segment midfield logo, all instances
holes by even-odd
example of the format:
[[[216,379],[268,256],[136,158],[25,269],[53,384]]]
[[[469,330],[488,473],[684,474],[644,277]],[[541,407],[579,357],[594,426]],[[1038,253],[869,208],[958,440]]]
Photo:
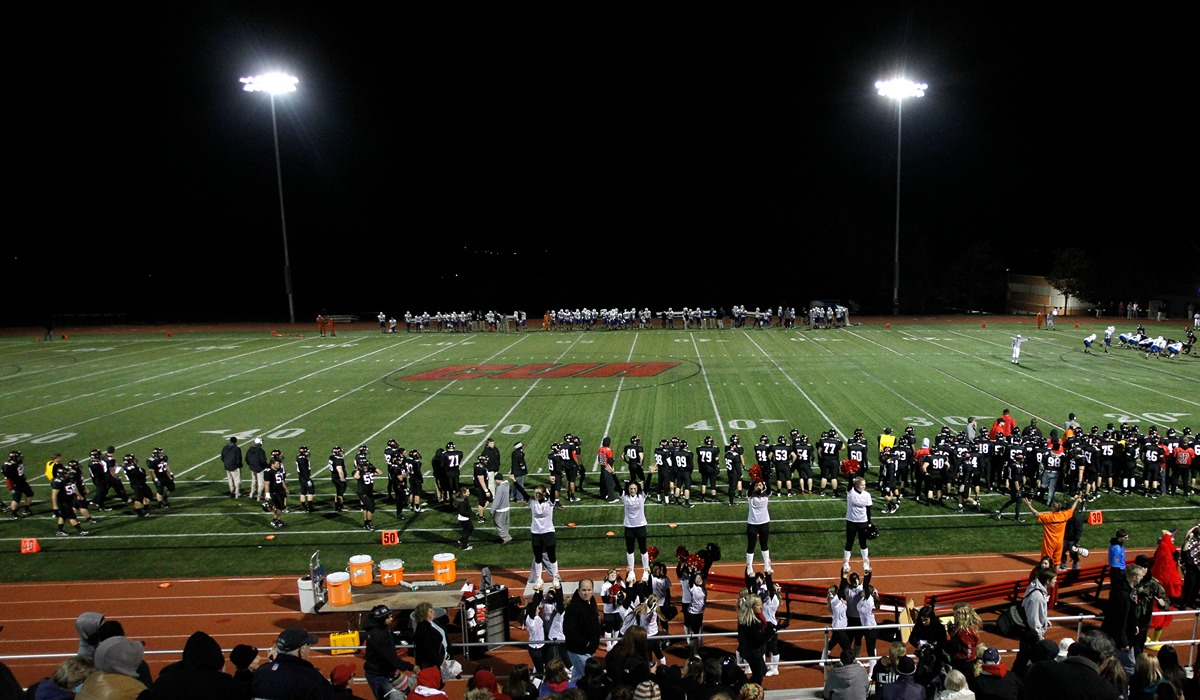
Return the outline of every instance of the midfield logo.
[[[432,381],[490,379],[513,379],[517,380],[536,379],[637,377],[651,377],[659,375],[679,365],[679,362],[629,362],[625,363],[587,363],[510,365],[506,364],[462,365],[447,366],[396,379],[404,381]]]

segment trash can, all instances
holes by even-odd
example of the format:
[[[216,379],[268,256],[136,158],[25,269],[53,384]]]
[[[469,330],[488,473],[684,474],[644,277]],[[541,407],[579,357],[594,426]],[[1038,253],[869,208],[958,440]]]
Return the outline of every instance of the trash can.
[[[300,607],[300,612],[307,614],[314,614],[317,612],[315,595],[313,591],[313,583],[311,577],[306,575],[298,580],[298,588]]]

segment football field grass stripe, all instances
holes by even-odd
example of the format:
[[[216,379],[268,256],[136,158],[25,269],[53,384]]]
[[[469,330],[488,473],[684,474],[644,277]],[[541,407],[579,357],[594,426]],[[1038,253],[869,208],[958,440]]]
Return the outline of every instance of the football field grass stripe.
[[[771,354],[764,349],[760,344],[746,333],[745,335],[759,352],[784,378],[826,421],[829,425],[843,435],[848,434],[840,428],[835,420],[828,415],[821,407],[790,375]],[[832,352],[826,348],[825,352]]]

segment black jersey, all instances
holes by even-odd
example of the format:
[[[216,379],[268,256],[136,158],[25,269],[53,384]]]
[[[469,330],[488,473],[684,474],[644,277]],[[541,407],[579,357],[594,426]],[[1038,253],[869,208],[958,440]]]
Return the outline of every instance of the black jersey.
[[[772,447],[770,456],[772,464],[776,470],[781,470],[791,465],[791,453],[790,446],[785,443],[778,443]]]
[[[147,466],[154,475],[154,478],[162,481],[169,480],[171,476],[168,457],[165,453],[156,457],[152,457],[147,460]]]
[[[679,449],[674,451],[672,456],[675,470],[679,472],[692,472],[695,464],[695,458],[691,451],[686,449]]]
[[[809,442],[793,442],[792,451],[794,458],[793,464],[797,467],[807,466],[811,466],[814,452],[814,448]]]
[[[145,470],[135,462],[126,462],[124,465],[124,471],[129,483],[133,486],[143,486],[147,484],[147,474]]]
[[[709,473],[717,471],[720,459],[720,453],[719,448],[714,445],[700,445],[696,451],[696,460],[701,472]]]
[[[361,497],[365,496],[370,497],[374,495],[374,482],[378,475],[376,467],[371,462],[367,461],[356,469],[354,476],[357,483],[357,494]]]
[[[337,482],[344,482],[347,480],[346,467],[344,456],[337,454],[331,454],[327,463],[332,481]]]
[[[857,461],[861,469],[865,470],[869,466],[868,459],[868,447],[865,440],[852,440],[846,444],[847,458]]]
[[[268,491],[272,495],[282,495],[286,494],[286,474],[282,468],[282,462],[280,468],[269,468],[265,476],[265,481]]]
[[[755,457],[756,463],[765,468],[770,467],[772,456],[772,447],[769,443],[760,442],[754,446]]]
[[[625,446],[622,455],[625,462],[632,470],[642,466],[644,458],[644,448],[641,444],[635,443],[631,443]]]
[[[308,482],[311,478],[311,466],[309,454],[304,453],[299,453],[295,458],[295,463],[298,479],[303,482]]]
[[[842,441],[835,436],[823,438],[817,442],[817,448],[819,460],[827,462],[831,460],[835,461],[839,458],[843,445]]]

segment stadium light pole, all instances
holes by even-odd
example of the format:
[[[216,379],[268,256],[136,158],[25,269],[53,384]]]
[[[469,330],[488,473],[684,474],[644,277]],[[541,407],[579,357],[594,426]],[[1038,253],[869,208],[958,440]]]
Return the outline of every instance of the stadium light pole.
[[[289,322],[295,324],[295,314],[285,213],[275,103],[275,95],[295,92],[297,88],[298,78],[281,73],[271,73],[256,76],[244,77],[240,79],[246,92],[266,92],[270,96],[271,114],[279,201],[283,241],[285,290],[288,300]]]
[[[902,113],[902,107],[904,99],[924,96],[928,84],[916,83],[904,78],[876,81],[875,86],[881,96],[896,100],[897,108],[897,156],[894,267],[893,288],[893,315],[899,315],[900,242],[900,215],[901,169]]]

